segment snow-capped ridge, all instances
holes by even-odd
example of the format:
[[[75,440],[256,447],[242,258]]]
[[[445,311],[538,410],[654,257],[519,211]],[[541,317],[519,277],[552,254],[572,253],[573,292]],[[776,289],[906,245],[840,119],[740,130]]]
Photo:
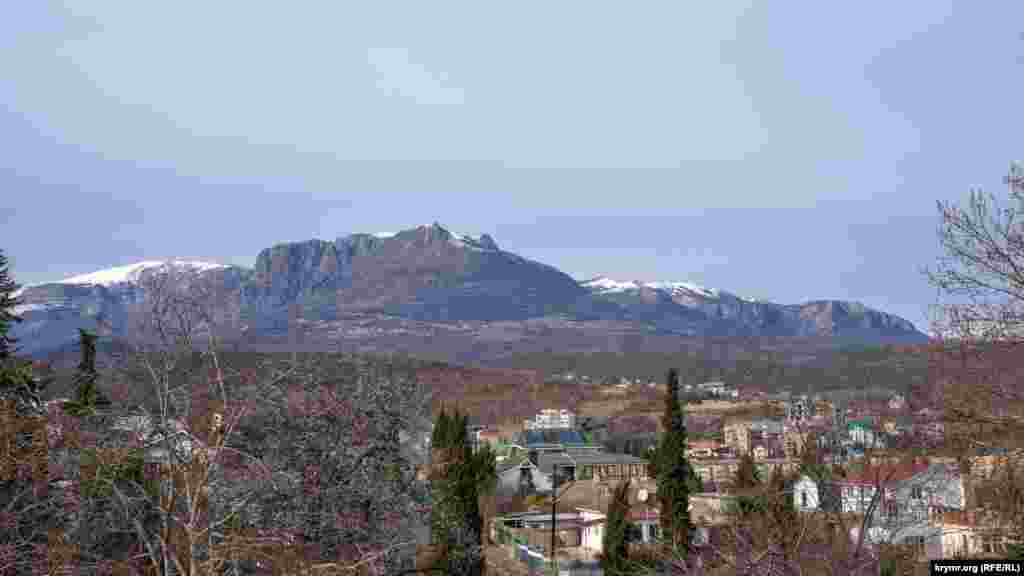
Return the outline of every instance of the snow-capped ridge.
[[[640,289],[640,284],[635,281],[624,282],[611,279],[603,276],[601,276],[581,282],[581,285],[588,288],[598,290],[604,293],[613,293],[636,289]]]
[[[95,285],[108,286],[120,283],[128,283],[136,281],[141,273],[147,269],[157,268],[167,264],[177,267],[191,268],[202,272],[229,267],[222,264],[198,261],[172,260],[166,261],[144,261],[129,265],[111,268],[75,276],[54,282],[61,284]]]
[[[645,286],[650,288],[674,293],[681,289],[698,294],[707,298],[717,298],[721,295],[719,290],[705,287],[687,282],[675,281],[677,282],[654,282],[646,283]]]
[[[720,299],[725,295],[729,295],[746,302],[753,303],[760,302],[761,300],[739,296],[719,289],[709,288],[685,281],[663,281],[651,282],[629,281],[619,281],[603,276],[599,276],[579,283],[584,287],[603,294],[619,293],[647,288],[667,293],[672,296],[693,294],[708,299]]]

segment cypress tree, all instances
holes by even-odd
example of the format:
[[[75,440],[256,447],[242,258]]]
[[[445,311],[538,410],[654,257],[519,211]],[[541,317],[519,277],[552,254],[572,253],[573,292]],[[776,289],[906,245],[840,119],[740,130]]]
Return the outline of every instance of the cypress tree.
[[[431,444],[433,450],[439,450],[446,447],[446,434],[449,422],[449,418],[443,405],[432,432]]]
[[[489,494],[494,488],[496,480],[495,455],[488,447],[473,454],[464,429],[469,418],[457,410],[450,416],[443,410],[435,426],[436,440],[438,444],[436,453],[441,461],[432,482],[434,505],[432,513],[432,533],[435,543],[441,547],[442,555],[439,565],[434,566],[448,574],[480,575],[484,570],[483,545],[484,529],[480,503],[481,495]]]
[[[79,328],[79,343],[81,351],[81,359],[76,369],[75,379],[76,383],[75,397],[73,401],[66,404],[65,409],[68,413],[80,416],[94,413],[96,406],[110,405],[109,401],[99,392],[98,383],[99,376],[96,367],[96,348],[97,334]]]
[[[680,555],[685,556],[688,550],[692,525],[689,513],[689,498],[696,476],[686,456],[687,436],[683,406],[680,400],[678,371],[670,369],[667,375],[667,390],[662,424],[665,431],[658,446],[656,461],[657,494],[660,507],[660,526],[667,545]]]
[[[20,303],[13,295],[20,287],[14,281],[10,273],[7,259],[2,249],[0,249],[0,365],[14,355],[17,340],[10,335],[11,323],[20,323],[23,319],[14,313],[13,308]]]
[[[611,576],[620,576],[628,573],[629,558],[627,538],[628,520],[627,516],[629,507],[628,492],[630,482],[628,478],[617,485],[613,493],[613,497],[608,510],[602,544],[603,551],[600,557],[600,565],[604,574]]]

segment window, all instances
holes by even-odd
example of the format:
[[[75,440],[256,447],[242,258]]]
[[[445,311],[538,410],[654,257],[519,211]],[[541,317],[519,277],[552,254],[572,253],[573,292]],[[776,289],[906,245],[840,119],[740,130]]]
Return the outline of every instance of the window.
[[[893,501],[887,502],[887,514],[891,520],[895,520],[898,518],[899,510],[898,503]]]
[[[806,490],[801,492],[801,505],[804,509],[808,507],[808,496]]]
[[[919,500],[923,498],[923,493],[922,489],[920,485],[916,485],[911,487],[911,499]]]

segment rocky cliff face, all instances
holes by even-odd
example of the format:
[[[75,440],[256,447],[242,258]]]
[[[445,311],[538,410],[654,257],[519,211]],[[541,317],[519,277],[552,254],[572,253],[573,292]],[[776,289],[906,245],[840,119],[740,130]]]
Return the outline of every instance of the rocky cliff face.
[[[313,240],[275,245],[260,252],[252,269],[201,263],[180,263],[198,268],[237,295],[246,322],[254,333],[278,333],[286,328],[289,309],[296,306],[307,322],[330,322],[349,314],[372,313],[424,322],[519,322],[538,317],[558,317],[576,321],[612,321],[663,334],[761,336],[819,336],[866,341],[920,341],[926,338],[903,319],[850,302],[817,301],[796,305],[784,305],[750,299],[685,283],[622,283],[600,278],[580,283],[555,268],[502,250],[490,235],[473,237],[452,232],[436,223],[386,235],[352,234],[331,241]],[[138,275],[161,263],[155,262],[108,270],[63,281],[28,287],[21,293],[23,322],[14,328],[25,352],[54,349],[74,340],[78,327],[95,329],[99,320],[116,335],[123,331],[129,305],[145,297],[136,282]]]
[[[656,325],[667,328],[706,334],[715,335],[790,337],[829,337],[855,341],[921,342],[927,339],[909,322],[899,317],[869,308],[857,302],[826,300],[787,305],[745,298],[725,291],[710,289],[683,282],[620,282],[603,278],[596,278],[583,283],[597,299],[616,303],[637,318],[649,318]]]

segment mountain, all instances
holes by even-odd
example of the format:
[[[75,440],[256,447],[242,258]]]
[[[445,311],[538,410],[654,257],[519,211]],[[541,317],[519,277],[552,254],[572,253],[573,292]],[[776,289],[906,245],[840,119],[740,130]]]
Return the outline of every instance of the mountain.
[[[805,337],[824,336],[852,341],[919,342],[927,339],[909,321],[890,314],[872,309],[858,302],[831,300],[820,300],[791,305],[785,305],[739,296],[723,290],[713,289],[686,282],[625,282],[599,277],[581,283],[596,298],[610,301],[639,314],[656,309],[663,318],[698,313],[704,320],[701,326],[704,333],[719,335],[789,337]]]
[[[597,278],[580,283],[556,268],[501,249],[492,237],[453,233],[436,222],[395,233],[353,233],[333,241],[315,240],[277,244],[261,251],[252,269],[206,262],[171,261],[171,265],[191,268],[214,279],[238,299],[249,340],[278,343],[289,327],[289,315],[297,310],[310,337],[302,345],[330,347],[384,334],[402,338],[374,345],[408,347],[408,353],[429,349],[440,356],[457,346],[468,347],[472,354],[482,356],[528,348],[544,340],[544,349],[562,347],[561,333],[587,342],[587,349],[615,348],[610,333],[639,343],[656,334],[666,338],[707,335],[820,337],[868,342],[918,342],[926,338],[903,319],[850,302],[818,301],[790,306],[755,300],[682,282],[640,283]],[[165,261],[148,261],[22,288],[17,312],[26,320],[13,328],[25,353],[38,354],[65,347],[76,339],[77,328],[95,328],[99,319],[110,326],[113,337],[124,333],[130,305],[145,298],[137,279]]]

